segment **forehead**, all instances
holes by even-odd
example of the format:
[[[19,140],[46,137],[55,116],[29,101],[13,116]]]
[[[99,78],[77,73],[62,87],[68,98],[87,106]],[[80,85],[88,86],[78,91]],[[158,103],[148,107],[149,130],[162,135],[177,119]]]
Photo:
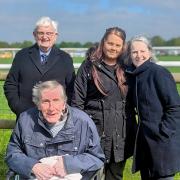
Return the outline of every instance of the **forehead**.
[[[48,31],[55,31],[55,30],[52,25],[49,25],[45,26],[38,26],[37,31],[45,32]]]
[[[105,40],[106,41],[112,41],[110,42],[115,41],[121,43],[123,42],[122,38],[117,35],[113,33],[109,34]]]
[[[61,92],[60,91],[60,87],[55,87],[57,88],[49,89],[45,89],[41,91],[41,98],[44,99],[50,99],[54,97],[57,97],[55,98],[60,97]]]
[[[147,44],[141,41],[134,41],[133,43],[132,41],[131,48],[134,49],[148,49],[148,48]]]

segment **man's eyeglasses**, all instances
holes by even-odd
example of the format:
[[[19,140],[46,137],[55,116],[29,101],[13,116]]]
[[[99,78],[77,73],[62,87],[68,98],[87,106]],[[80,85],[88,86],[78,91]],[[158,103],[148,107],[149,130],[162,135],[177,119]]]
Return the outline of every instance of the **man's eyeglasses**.
[[[51,37],[55,35],[57,33],[53,32],[43,32],[37,31],[36,34],[40,37],[45,36],[45,35],[49,37]]]

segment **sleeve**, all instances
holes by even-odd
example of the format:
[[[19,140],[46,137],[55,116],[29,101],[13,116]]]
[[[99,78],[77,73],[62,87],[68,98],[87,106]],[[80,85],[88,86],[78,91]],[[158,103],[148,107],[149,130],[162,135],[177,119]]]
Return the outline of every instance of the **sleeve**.
[[[74,155],[69,155],[63,156],[64,159],[64,163],[66,170],[68,174],[73,173],[80,173],[82,174],[91,171],[95,171],[99,169],[104,165],[105,157],[100,145],[100,141],[98,133],[94,123],[93,123],[91,119],[88,119],[88,126],[86,134],[85,147],[86,147],[83,153],[73,156]]]
[[[87,88],[88,78],[89,74],[87,64],[85,60],[81,65],[79,69],[78,70],[75,81],[74,85],[74,89],[71,105],[78,108],[82,110],[84,110],[84,106],[87,95]]]
[[[23,128],[20,123],[21,121],[21,116],[20,116],[14,129],[12,134],[8,145],[7,148],[5,160],[9,168],[18,174],[20,174],[27,178],[30,177],[32,171],[32,167],[37,163],[40,162],[37,160],[27,156],[25,152],[25,149],[23,149],[23,140],[22,135],[21,133]]]
[[[163,107],[164,113],[161,121],[160,128],[161,133],[162,133],[168,137],[175,133],[176,129],[180,127],[180,98],[177,90],[175,81],[174,81],[173,77],[170,72],[163,68],[156,74],[156,84],[157,92],[159,95],[161,103]]]
[[[19,106],[19,91],[18,87],[19,81],[19,67],[20,69],[18,61],[19,57],[18,59],[18,53],[17,53],[14,59],[11,67],[4,84],[4,92],[8,102],[8,104],[10,108],[15,114],[19,114],[19,110],[17,109],[21,108]]]

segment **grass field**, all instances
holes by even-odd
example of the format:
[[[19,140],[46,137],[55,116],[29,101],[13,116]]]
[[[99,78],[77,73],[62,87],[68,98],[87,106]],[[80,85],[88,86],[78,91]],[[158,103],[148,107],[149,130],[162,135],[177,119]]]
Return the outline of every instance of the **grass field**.
[[[5,178],[5,173],[7,169],[7,168],[4,162],[5,152],[7,144],[8,143],[11,132],[11,130],[0,130],[0,180],[4,180]],[[0,81],[0,99],[1,97],[0,104],[0,119],[8,119],[15,120],[15,116],[12,112],[11,114],[10,111],[8,107],[6,99],[5,99],[2,87],[4,82],[2,81]],[[124,180],[140,180],[139,172],[133,175],[132,176],[131,169],[132,160],[131,158],[127,161],[124,173]],[[170,61],[170,60],[175,61],[180,60],[180,56],[162,56],[157,58],[159,58],[159,60]],[[10,64],[12,63],[12,59],[0,59],[0,64]],[[174,67],[172,68],[167,68],[172,72],[180,72],[180,67]],[[73,58],[74,62],[76,63],[80,63],[82,62],[84,58],[79,58]],[[180,176],[178,173],[175,178],[175,180],[180,180]],[[177,84],[177,87],[180,94],[180,84]]]

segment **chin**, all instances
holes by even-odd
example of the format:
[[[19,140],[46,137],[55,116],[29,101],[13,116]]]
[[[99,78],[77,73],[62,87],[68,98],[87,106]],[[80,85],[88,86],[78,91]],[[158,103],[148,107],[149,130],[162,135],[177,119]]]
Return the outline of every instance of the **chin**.
[[[59,121],[60,118],[56,116],[57,117],[48,117],[44,119],[48,120],[46,121],[53,124]]]
[[[58,121],[58,119],[49,119],[48,117],[47,121],[48,123],[53,124],[57,123]]]

